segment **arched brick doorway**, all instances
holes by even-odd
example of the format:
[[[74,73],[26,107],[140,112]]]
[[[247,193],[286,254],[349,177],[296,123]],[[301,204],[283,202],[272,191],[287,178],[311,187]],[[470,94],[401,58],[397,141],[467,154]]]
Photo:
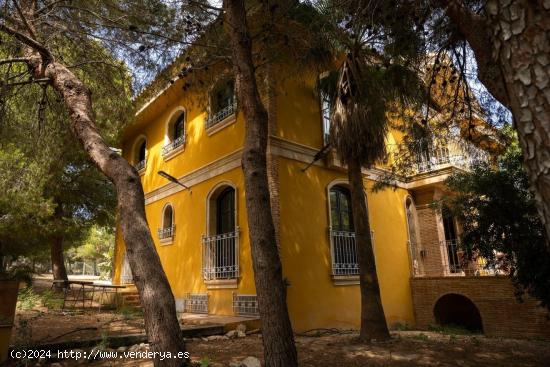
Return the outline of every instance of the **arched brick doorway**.
[[[435,319],[438,324],[442,326],[448,325],[461,326],[473,332],[483,332],[483,326],[481,316],[479,311],[475,304],[468,298],[459,294],[446,294],[438,299],[433,310]]]

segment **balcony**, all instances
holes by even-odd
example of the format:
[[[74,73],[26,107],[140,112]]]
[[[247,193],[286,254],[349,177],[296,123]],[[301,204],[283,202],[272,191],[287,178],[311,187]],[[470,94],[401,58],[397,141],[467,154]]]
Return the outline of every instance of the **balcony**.
[[[134,166],[135,169],[139,172],[143,171],[146,167],[146,160],[142,160],[142,161],[137,162]]]
[[[203,256],[203,277],[205,281],[237,279],[239,275],[239,230],[237,229],[233,232],[209,236],[203,236],[202,240]]]
[[[218,127],[221,122],[225,121],[236,113],[237,107],[237,103],[233,103],[220,110],[215,113],[208,115],[205,121],[205,128],[208,130],[215,128],[213,127]]]
[[[480,256],[468,256],[466,252],[462,250],[457,240],[445,240],[435,244],[431,244],[422,247],[409,242],[409,248],[413,277],[444,277],[465,276],[472,277],[483,276],[506,275],[506,271],[494,267],[488,264],[486,260]]]
[[[359,275],[359,270],[355,237],[355,232],[341,231],[337,231],[330,229],[329,232],[331,252],[332,262],[332,276],[355,276]]]
[[[489,161],[490,157],[487,152],[463,140],[455,139],[440,143],[430,142],[426,140],[418,140],[407,148],[411,151],[412,169],[412,174],[419,174],[438,170],[449,167],[456,167],[465,170],[470,170],[474,165]]]
[[[182,135],[162,147],[162,155],[165,159],[166,158],[176,151],[181,149],[184,147],[185,143],[185,135]]]
[[[161,241],[161,243],[170,242],[173,238],[175,231],[175,226],[170,226],[172,227],[160,228],[157,231],[158,237]]]

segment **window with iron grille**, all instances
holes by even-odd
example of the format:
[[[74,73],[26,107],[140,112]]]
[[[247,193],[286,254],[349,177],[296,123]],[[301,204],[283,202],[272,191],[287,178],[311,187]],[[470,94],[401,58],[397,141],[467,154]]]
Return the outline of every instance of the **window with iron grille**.
[[[351,195],[349,189],[340,185],[336,185],[331,188],[329,193],[331,222],[331,227],[329,231],[331,249],[332,265],[332,275],[357,275],[359,274],[353,217],[351,205]]]
[[[187,293],[185,299],[185,312],[196,313],[203,313],[208,314],[208,299],[209,297],[207,293],[199,294]]]
[[[255,295],[239,294],[233,293],[233,310],[236,315],[247,316],[258,316],[259,312],[257,300],[257,296]]]
[[[209,221],[209,231],[215,234],[203,236],[202,240],[203,254],[203,276],[205,280],[228,279],[233,279],[238,278],[239,272],[239,232],[236,226],[235,209],[235,198],[236,192],[234,188],[230,186],[221,186],[215,193],[208,203],[210,216]]]
[[[163,215],[162,228],[158,228],[158,235],[159,239],[164,239],[173,238],[175,230],[174,219],[174,213],[173,208],[171,204],[167,204],[163,210]]]
[[[203,276],[205,280],[228,279],[238,278],[239,274],[238,253],[239,234],[237,229],[232,232],[209,236],[203,236],[202,242],[203,250]]]
[[[235,114],[236,110],[235,87],[234,80],[229,80],[218,85],[211,94],[210,99],[210,112],[205,121],[205,125],[207,129],[212,127],[234,114]]]
[[[134,153],[135,154],[134,159],[134,166],[137,171],[140,171],[146,168],[146,140],[145,138],[141,138]]]
[[[181,147],[185,144],[185,112],[181,112],[181,113],[168,127],[168,132],[169,142],[162,147],[162,154],[167,155],[177,149]]]

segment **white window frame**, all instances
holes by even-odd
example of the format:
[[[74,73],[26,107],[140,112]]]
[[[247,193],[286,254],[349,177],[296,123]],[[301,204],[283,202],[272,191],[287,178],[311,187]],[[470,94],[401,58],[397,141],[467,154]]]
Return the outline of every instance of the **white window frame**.
[[[166,121],[165,126],[164,143],[162,149],[162,156],[165,161],[169,160],[180,153],[185,150],[186,141],[187,135],[186,131],[187,129],[187,119],[188,121],[187,110],[182,106],[177,106],[171,113]],[[171,148],[167,148],[174,144],[174,141],[170,133],[172,126],[177,120],[181,115],[182,113],[184,116],[183,124],[184,124],[182,139],[183,141],[177,147]]]

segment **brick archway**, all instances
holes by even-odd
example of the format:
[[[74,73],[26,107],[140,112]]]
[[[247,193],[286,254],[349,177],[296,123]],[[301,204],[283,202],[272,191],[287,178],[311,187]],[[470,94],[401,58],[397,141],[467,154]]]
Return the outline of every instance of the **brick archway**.
[[[450,325],[463,327],[472,332],[483,332],[483,324],[481,314],[478,308],[471,299],[461,294],[453,293],[449,293],[440,297],[436,302],[433,308],[433,312],[435,320],[439,325],[443,326]]]

